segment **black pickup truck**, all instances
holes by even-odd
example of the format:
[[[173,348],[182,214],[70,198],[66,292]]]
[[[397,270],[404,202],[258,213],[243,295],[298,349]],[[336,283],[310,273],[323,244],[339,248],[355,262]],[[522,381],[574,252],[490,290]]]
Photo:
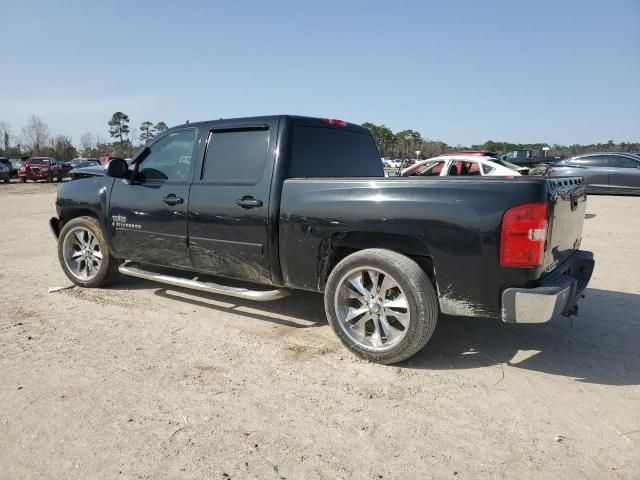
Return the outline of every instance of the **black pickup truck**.
[[[556,315],[573,313],[595,266],[591,252],[579,251],[586,203],[585,187],[582,178],[480,177],[385,177],[374,140],[366,129],[340,120],[286,116],[270,116],[185,124],[166,131],[136,155],[131,166],[114,159],[102,173],[60,185],[56,201],[57,215],[49,222],[58,242],[59,261],[66,275],[79,287],[102,287],[120,273],[186,288],[256,300],[271,301],[287,295],[292,288],[324,293],[327,320],[348,349],[374,362],[393,363],[408,358],[424,346],[433,333],[439,314],[498,318],[507,323],[544,323]],[[252,286],[224,286],[208,276],[246,281]]]

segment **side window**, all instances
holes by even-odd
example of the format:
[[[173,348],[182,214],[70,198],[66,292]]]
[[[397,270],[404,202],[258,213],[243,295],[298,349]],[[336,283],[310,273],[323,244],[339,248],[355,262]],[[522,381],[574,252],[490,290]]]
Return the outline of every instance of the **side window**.
[[[609,166],[619,168],[637,168],[640,166],[640,162],[630,158],[618,155],[609,155]]]
[[[218,183],[243,184],[251,185],[257,183],[262,179],[267,159],[269,140],[269,130],[265,128],[254,128],[250,129],[215,130],[210,133],[208,143],[206,156],[201,177],[203,181]]]
[[[584,157],[576,159],[573,163],[580,165],[598,167],[607,167],[609,165],[607,156],[601,156],[595,155],[597,156],[592,156]]]
[[[138,172],[142,180],[149,181],[187,181],[189,178],[197,131],[192,129],[174,132],[164,137],[150,146],[151,152],[141,163]]]
[[[492,172],[496,169],[486,164],[482,164],[482,171],[484,175],[488,175],[492,173]]]
[[[481,175],[480,170],[480,165],[476,162],[471,162],[469,166],[468,173],[468,175],[473,176],[477,176]]]

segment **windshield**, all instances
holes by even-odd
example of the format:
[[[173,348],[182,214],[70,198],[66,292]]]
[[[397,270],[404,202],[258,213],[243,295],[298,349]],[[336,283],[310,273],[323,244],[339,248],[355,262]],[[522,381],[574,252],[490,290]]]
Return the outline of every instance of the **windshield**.
[[[47,159],[33,159],[33,158],[28,160],[28,163],[32,165],[48,165],[48,163],[49,163]]]
[[[499,164],[508,168],[516,170],[521,168],[521,167],[505,160],[500,159],[495,157],[490,157],[489,160]]]

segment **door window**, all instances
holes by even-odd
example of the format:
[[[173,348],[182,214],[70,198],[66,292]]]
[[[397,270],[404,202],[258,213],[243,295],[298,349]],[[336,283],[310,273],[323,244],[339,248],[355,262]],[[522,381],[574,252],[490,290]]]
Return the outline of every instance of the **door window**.
[[[210,133],[205,160],[201,177],[203,181],[218,183],[250,185],[255,185],[262,179],[266,163],[269,143],[269,130],[265,128],[253,128],[251,129],[239,129],[214,131]]]
[[[574,163],[578,165],[590,166],[599,167],[608,167],[608,160],[607,156],[602,155],[602,156],[595,155],[593,156],[578,158],[569,163]]]
[[[482,171],[484,175],[488,175],[492,173],[495,169],[495,168],[486,164],[482,164]]]
[[[183,182],[188,180],[190,174],[197,131],[192,129],[175,132],[167,135],[150,146],[151,152],[142,162],[139,167],[138,174],[142,181],[170,181]]]
[[[638,168],[640,162],[630,158],[618,155],[609,155],[609,166],[619,168]]]

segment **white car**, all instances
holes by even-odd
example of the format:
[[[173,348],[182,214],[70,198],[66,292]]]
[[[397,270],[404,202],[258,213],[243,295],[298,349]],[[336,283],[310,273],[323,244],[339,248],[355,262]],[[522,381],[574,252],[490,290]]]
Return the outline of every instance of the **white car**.
[[[520,176],[522,175],[518,172],[492,161],[493,157],[474,155],[447,155],[443,155],[418,162],[411,166],[402,170],[401,176]]]

